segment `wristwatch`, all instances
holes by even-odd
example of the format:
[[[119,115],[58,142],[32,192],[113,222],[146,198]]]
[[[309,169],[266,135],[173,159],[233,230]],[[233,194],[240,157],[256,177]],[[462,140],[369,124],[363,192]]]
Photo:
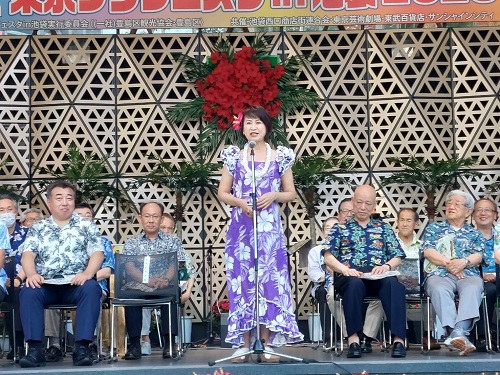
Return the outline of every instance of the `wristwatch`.
[[[471,264],[471,261],[467,258],[465,258],[465,262],[466,262],[465,268],[468,268],[466,269],[470,268]]]

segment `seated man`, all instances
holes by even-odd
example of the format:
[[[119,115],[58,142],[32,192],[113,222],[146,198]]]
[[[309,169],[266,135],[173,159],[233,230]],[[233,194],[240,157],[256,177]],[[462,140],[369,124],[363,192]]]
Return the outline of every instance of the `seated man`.
[[[481,303],[483,291],[483,283],[479,275],[479,266],[483,260],[485,243],[483,235],[465,221],[473,212],[474,200],[470,194],[459,190],[454,190],[446,195],[446,220],[442,222],[433,222],[424,230],[422,248],[425,259],[424,268],[427,275],[424,284],[426,292],[430,297],[435,310],[440,321],[449,336],[444,343],[450,348],[459,351],[462,356],[476,350],[475,346],[469,341],[468,336],[474,324],[479,318],[479,308]],[[455,292],[459,295],[458,312],[454,302]]]
[[[124,247],[123,254],[130,255],[149,255],[176,252],[178,262],[188,262],[188,258],[182,246],[182,242],[178,237],[160,231],[160,226],[163,220],[164,207],[161,203],[151,202],[149,203],[141,204],[138,219],[143,228],[143,232],[131,238],[125,242]],[[130,339],[130,346],[125,355],[125,360],[135,360],[141,358],[141,345],[142,307],[138,306],[125,307],[125,319],[127,332]],[[168,306],[162,306],[161,310],[162,322],[162,333],[165,339],[166,344],[163,351],[163,358],[171,358],[169,343],[170,341],[174,342],[177,331],[177,323],[172,324],[170,333],[169,330],[168,318],[169,320]],[[177,307],[172,308],[170,317],[173,322],[177,322]],[[178,355],[176,348],[172,348],[172,356],[175,357]]]
[[[401,263],[397,270],[402,274],[398,276],[399,281],[405,286],[407,294],[419,295],[420,291],[420,254],[421,240],[417,238],[416,232],[419,222],[419,218],[417,212],[411,208],[402,208],[397,215],[397,237],[407,257]],[[428,347],[432,350],[439,350],[441,347],[434,337],[430,334],[430,341],[428,342],[427,334],[423,334],[422,343],[424,349]]]
[[[500,248],[500,235],[495,228],[494,224],[498,217],[497,206],[491,199],[485,198],[481,198],[475,202],[474,211],[472,215],[476,228],[482,233],[485,240],[485,260],[488,265],[482,269],[482,273],[484,284],[484,293],[486,297],[486,301],[489,321],[490,325],[490,332],[495,330],[496,326],[493,319],[497,295],[496,286],[496,269],[494,257],[494,252],[495,248]],[[486,351],[486,336],[484,330],[484,322],[483,309],[480,307],[480,319],[477,324],[478,334],[478,339],[476,343],[477,351]],[[496,339],[496,334],[491,336],[493,347],[497,346]]]
[[[4,300],[14,308],[14,314],[7,314],[5,319],[6,325],[8,331],[10,350],[6,357],[8,359],[13,359],[15,351],[18,358],[24,354],[23,347],[24,339],[20,317],[19,296],[21,285],[25,277],[20,264],[21,257],[20,246],[24,241],[28,228],[23,226],[15,220],[19,210],[18,202],[12,196],[5,194],[0,194],[0,221],[3,221],[7,228],[10,238],[10,246],[7,251],[5,260],[4,269],[7,275],[6,286],[9,293]],[[17,347],[14,352],[14,340]],[[15,325],[15,332],[12,331]]]
[[[60,330],[61,316],[58,310],[45,310],[45,334],[48,338],[48,348],[45,354],[46,362],[55,362],[61,360],[63,356],[60,346]],[[103,301],[109,296],[108,285],[107,281],[111,275],[115,265],[115,259],[111,242],[105,236],[101,237],[104,253],[104,260],[99,271],[96,273],[96,278],[102,290],[102,296],[101,301]],[[75,212],[81,217],[94,221],[95,212],[88,203],[80,203],[75,206]],[[97,359],[97,346],[95,342],[90,347],[91,356],[94,361]],[[75,318],[73,313],[73,322],[75,322]]]
[[[74,211],[76,191],[73,185],[66,181],[56,181],[47,187],[47,204],[52,215],[47,219],[34,224],[29,230],[25,241],[21,246],[22,256],[21,263],[26,276],[25,285],[20,292],[21,319],[25,338],[29,347],[27,356],[20,360],[21,367],[37,367],[45,365],[46,360],[42,348],[42,342],[44,338],[44,308],[48,305],[61,303],[77,305],[76,319],[75,346],[73,353],[73,365],[78,366],[88,366],[94,364],[88,353],[100,311],[101,289],[95,277],[103,261],[103,248],[99,232],[95,224],[78,216]]]
[[[322,268],[321,255],[321,244],[310,249],[308,255],[308,268],[307,272],[310,279],[313,283],[313,286],[311,292],[311,296],[319,303],[319,314],[321,327],[324,335],[325,342],[330,341],[330,317],[331,313],[326,301],[325,277],[326,273]],[[338,219],[335,217],[330,217],[325,220],[322,227],[322,232],[325,237],[329,232],[334,224],[338,223]]]
[[[2,302],[7,294],[7,291],[5,286],[7,279],[7,274],[3,268],[5,259],[5,252],[10,249],[10,244],[7,227],[5,225],[1,220],[0,222],[0,302]]]
[[[186,262],[179,262],[179,285],[181,289],[181,297],[180,301],[182,307],[189,300],[194,283],[195,272],[190,258],[186,253]],[[152,308],[143,308],[141,335],[141,351],[142,355],[151,355],[151,344],[149,335],[150,333]],[[168,213],[164,213],[160,228],[161,231],[167,234],[175,235],[175,222],[173,217]]]
[[[335,287],[343,298],[349,347],[348,358],[360,358],[361,354],[360,340],[359,336],[362,332],[364,319],[364,297],[371,296],[379,298],[389,322],[390,329],[394,335],[394,344],[391,356],[397,358],[406,356],[405,342],[406,328],[405,288],[394,276],[384,277],[384,273],[397,267],[405,255],[391,227],[383,221],[371,218],[371,213],[376,204],[376,192],[374,188],[368,185],[362,185],[356,188],[352,199],[354,216],[343,225],[335,225],[323,242],[324,264],[335,272]]]
[[[37,208],[31,208],[26,210],[21,214],[20,221],[22,226],[29,228],[35,223],[44,219],[43,215],[41,210]]]

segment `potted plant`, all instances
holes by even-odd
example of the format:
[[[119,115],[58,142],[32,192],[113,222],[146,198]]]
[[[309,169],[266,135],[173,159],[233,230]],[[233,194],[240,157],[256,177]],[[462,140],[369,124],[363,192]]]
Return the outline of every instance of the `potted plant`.
[[[328,182],[348,183],[348,179],[334,173],[347,173],[351,171],[353,167],[353,162],[349,156],[335,155],[329,157],[321,155],[311,155],[297,158],[295,163],[292,168],[295,185],[303,194],[308,218],[310,223],[310,229],[312,245],[316,245],[316,227],[315,222],[316,208],[319,199],[317,191],[320,184]]]
[[[108,172],[109,166],[108,161],[111,155],[105,155],[100,157],[94,152],[88,153],[84,153],[79,150],[75,143],[71,143],[63,160],[64,162],[63,170],[59,172],[43,167],[37,169],[41,172],[39,173],[51,175],[52,179],[40,181],[40,185],[43,189],[55,180],[65,180],[71,182],[77,190],[75,199],[76,203],[96,201],[100,199],[103,200],[110,198],[114,199],[125,207],[131,206],[132,202],[126,194],[112,183],[105,182],[120,177]]]
[[[196,189],[200,188],[203,195],[206,188],[213,191],[218,184],[212,174],[220,169],[219,163],[207,163],[200,159],[193,161],[187,161],[181,162],[177,165],[166,161],[158,155],[149,154],[149,160],[156,160],[156,164],[153,168],[152,171],[142,178],[138,179],[139,184],[150,182],[166,187],[174,191],[176,199],[174,218],[176,222],[176,232],[178,237],[182,239],[182,223],[184,216],[183,194],[195,191]]]
[[[470,170],[477,162],[471,158],[462,158],[454,157],[446,160],[430,161],[411,155],[406,157],[393,157],[388,159],[398,167],[402,167],[402,170],[396,171],[390,176],[381,181],[381,185],[385,186],[393,184],[408,184],[417,186],[426,194],[426,211],[430,222],[434,221],[436,211],[435,200],[436,192],[441,188],[448,188],[455,185],[459,177],[467,177],[481,175],[476,171]]]

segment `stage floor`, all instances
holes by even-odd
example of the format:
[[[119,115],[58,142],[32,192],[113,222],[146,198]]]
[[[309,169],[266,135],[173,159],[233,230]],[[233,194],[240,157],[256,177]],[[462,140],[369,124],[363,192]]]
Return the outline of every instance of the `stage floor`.
[[[379,347],[374,347],[374,353],[365,354],[359,359],[347,359],[345,353],[339,358],[332,352],[326,352],[319,348],[315,350],[311,344],[296,344],[278,349],[281,353],[304,359],[307,363],[294,362],[284,358],[282,362],[271,364],[257,363],[233,364],[225,361],[209,367],[208,363],[231,355],[234,350],[219,347],[189,348],[180,360],[163,359],[159,348],[153,350],[153,354],[136,361],[127,361],[120,359],[113,363],[103,361],[90,367],[73,367],[70,353],[62,361],[55,363],[47,363],[46,367],[31,369],[24,369],[5,359],[0,359],[0,374],[47,374],[62,373],[70,375],[119,375],[123,374],[138,375],[158,375],[162,374],[189,375],[197,374],[202,375],[212,374],[221,367],[232,375],[290,375],[309,374],[314,375],[351,374],[469,374],[500,375],[500,354],[476,353],[463,357],[443,347],[426,355],[421,355],[419,346],[412,346],[404,359],[392,359],[389,353],[382,352]]]

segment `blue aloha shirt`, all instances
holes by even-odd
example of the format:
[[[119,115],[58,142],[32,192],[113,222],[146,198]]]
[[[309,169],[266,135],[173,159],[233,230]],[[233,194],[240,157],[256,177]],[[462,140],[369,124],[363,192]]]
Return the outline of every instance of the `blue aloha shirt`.
[[[496,267],[494,255],[495,250],[500,250],[500,238],[499,234],[498,229],[500,229],[499,225],[497,223],[497,228],[492,228],[492,237],[489,239],[485,239],[485,258],[488,262],[488,266],[483,267],[483,273],[496,273]]]
[[[11,245],[10,245],[8,229],[7,228],[3,222],[0,222],[0,250],[4,250],[7,251],[10,249]],[[6,291],[5,285],[7,278],[7,274],[4,269],[3,267],[0,271],[0,286],[6,294],[7,293],[7,289]]]
[[[113,271],[115,267],[115,258],[114,253],[112,249],[112,244],[110,240],[105,237],[101,237],[101,239],[104,251],[104,260],[101,269],[108,267]],[[108,292],[108,285],[107,280],[102,280],[98,282],[102,289],[104,291]]]
[[[194,267],[192,266],[191,259],[185,251],[182,245],[182,241],[177,236],[159,231],[157,237],[152,240],[148,238],[144,232],[134,236],[127,240],[124,245],[123,254],[130,255],[151,255],[168,253],[173,252],[177,252],[177,257],[178,263],[184,262],[185,267],[189,278],[193,278],[195,275]],[[163,271],[169,265],[158,265]],[[152,269],[151,273],[155,274],[156,270],[152,264]]]
[[[391,259],[396,257],[405,258],[406,256],[391,226],[380,220],[371,218],[368,224],[363,228],[354,218],[350,218],[345,224],[338,224],[334,226],[322,243],[322,256],[326,251],[330,251],[338,261],[350,268],[358,270],[362,272],[369,272],[376,266],[381,266]]]
[[[14,230],[10,236],[10,250],[6,252],[5,269],[9,278],[12,278],[16,276],[21,268],[20,262],[22,253],[19,248],[25,240],[29,228],[21,225],[20,223],[16,223]]]
[[[69,222],[62,229],[53,221],[52,216],[36,223],[29,230],[24,242],[20,247],[20,251],[25,252],[29,251],[36,254],[35,261],[36,272],[46,279],[50,279],[57,275],[74,275],[83,272],[87,268],[89,260],[92,254],[97,251],[103,252],[103,245],[99,231],[96,225],[86,218],[82,218],[74,212]]]
[[[443,254],[450,249],[449,242],[453,243],[452,254],[444,254],[451,258],[464,258],[477,253],[481,254],[483,258],[482,265],[487,265],[485,250],[485,239],[481,232],[474,228],[466,222],[463,227],[456,229],[446,220],[441,222],[435,222],[428,225],[423,234],[422,241],[422,252],[426,249],[434,249]],[[444,266],[436,266],[429,262],[425,262],[424,266],[427,276],[436,275],[443,277],[450,273]],[[479,266],[464,269],[464,273],[465,277],[475,276],[479,276]],[[448,244],[443,244],[444,240]]]

